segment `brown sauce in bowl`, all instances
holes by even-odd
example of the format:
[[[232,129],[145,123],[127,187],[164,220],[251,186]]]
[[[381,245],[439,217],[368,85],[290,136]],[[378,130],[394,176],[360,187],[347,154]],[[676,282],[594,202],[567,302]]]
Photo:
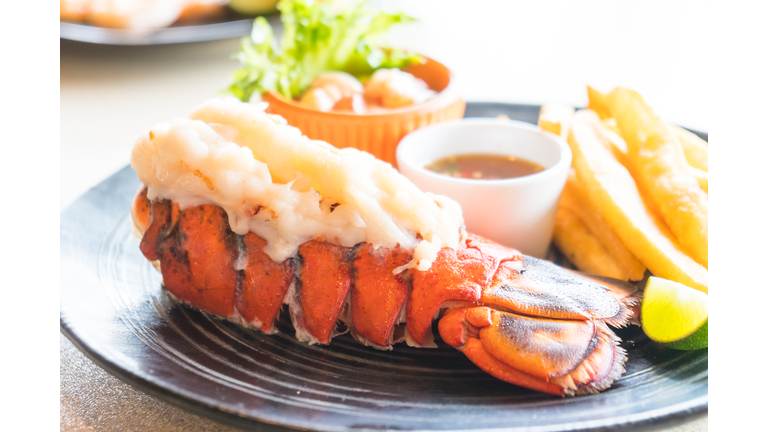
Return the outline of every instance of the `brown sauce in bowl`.
[[[429,164],[425,168],[436,173],[449,176],[468,179],[507,179],[521,177],[541,172],[545,168],[535,163],[518,157],[489,154],[464,154],[442,158]]]

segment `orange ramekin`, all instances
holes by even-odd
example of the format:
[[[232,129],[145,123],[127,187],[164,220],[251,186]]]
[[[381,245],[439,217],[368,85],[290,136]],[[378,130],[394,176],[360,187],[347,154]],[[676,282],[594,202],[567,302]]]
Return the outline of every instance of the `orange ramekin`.
[[[448,68],[434,60],[427,58],[424,63],[412,65],[404,70],[425,81],[430,89],[438,92],[435,96],[422,103],[404,107],[391,109],[384,113],[358,114],[339,112],[323,112],[307,108],[275,92],[267,92],[261,98],[270,104],[266,112],[280,115],[286,119],[289,125],[295,126],[310,138],[326,141],[339,148],[352,147],[368,152],[396,167],[395,151],[398,143],[407,134],[421,127],[435,123],[462,118],[465,110],[465,103],[461,96],[451,83],[451,74]]]

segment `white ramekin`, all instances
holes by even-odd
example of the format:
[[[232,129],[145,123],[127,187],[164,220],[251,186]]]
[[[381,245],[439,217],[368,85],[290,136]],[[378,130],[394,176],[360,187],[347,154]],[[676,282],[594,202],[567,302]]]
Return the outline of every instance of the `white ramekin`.
[[[466,225],[468,231],[517,249],[526,254],[544,258],[551,241],[558,201],[566,180],[572,159],[571,150],[564,140],[531,124],[507,119],[471,118],[428,126],[409,134],[400,142],[396,153],[398,169],[422,190],[451,197],[461,205]],[[544,166],[545,170],[529,176],[499,180],[480,180],[456,178],[435,173],[424,168],[428,164],[444,157],[462,154],[491,154],[520,157]]]

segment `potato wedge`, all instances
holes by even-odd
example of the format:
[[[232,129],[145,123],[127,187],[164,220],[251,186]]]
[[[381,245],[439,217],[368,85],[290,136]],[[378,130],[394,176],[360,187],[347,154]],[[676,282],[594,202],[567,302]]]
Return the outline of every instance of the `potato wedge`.
[[[602,122],[604,126],[615,133],[620,136],[620,131],[617,124],[616,119],[612,118],[605,118],[607,119],[602,119]]]
[[[624,244],[600,213],[595,210],[595,206],[590,202],[589,197],[585,194],[576,174],[573,170],[568,177],[559,205],[576,214],[589,231],[600,243],[622,269],[624,274],[621,279],[634,281],[641,280],[644,276],[646,268]]]
[[[706,269],[688,256],[665,224],[644,202],[632,176],[614,157],[601,141],[601,138],[596,131],[596,126],[600,121],[597,114],[590,110],[582,110],[575,113],[572,123],[568,141],[573,151],[573,165],[586,194],[597,210],[605,219],[627,247],[654,275],[681,283],[704,292],[708,292],[708,273]]]
[[[688,166],[688,170],[698,183],[701,189],[708,194],[708,173],[706,169],[702,169],[697,167],[707,167],[708,155],[708,150],[706,146],[694,140],[705,142],[697,136],[677,126],[667,124],[667,127],[672,133],[675,143],[679,147],[679,151],[683,153]],[[686,135],[692,135],[693,139]],[[688,147],[688,152],[685,151]]]
[[[593,236],[577,215],[568,208],[560,206],[557,210],[553,241],[564,255],[580,270],[591,274],[627,280],[627,273],[603,246],[595,236]]]
[[[592,110],[596,112],[603,120],[607,119],[611,117],[610,111],[608,107],[606,94],[599,91],[590,86],[587,86],[588,100],[588,104],[587,108]]]
[[[706,145],[702,152],[701,146],[702,145],[681,134],[689,134],[699,141],[705,142],[690,132],[677,126],[671,125],[667,125],[674,133],[681,146],[681,150],[684,151],[686,160],[690,168],[692,173],[697,180],[704,191],[707,191],[707,153]],[[629,157],[626,143],[621,136],[616,119],[612,118],[607,118],[602,120],[602,126],[598,126],[598,132],[609,146],[609,148],[620,163],[629,169]],[[685,151],[687,147],[690,151]]]
[[[598,134],[602,137],[603,141],[611,151],[616,159],[624,166],[629,169],[629,157],[626,143],[616,130],[608,126],[612,123],[617,130],[618,128],[614,118],[610,118],[604,120],[595,126]]]
[[[708,171],[708,143],[694,134],[678,126],[672,125],[668,125],[669,129],[672,131],[679,141],[685,154],[685,157],[690,166],[703,171]]]
[[[696,135],[676,125],[666,124],[670,129],[678,138],[683,147],[686,159],[691,166],[700,170],[708,171],[708,143],[700,138]],[[587,108],[597,112],[606,127],[620,135],[620,131],[615,119],[611,117],[606,95],[590,86],[587,86],[588,100],[588,104]]]
[[[708,193],[708,172],[689,166],[689,170],[694,177],[695,177],[701,188],[705,193]]]
[[[540,113],[538,120],[538,125],[544,130],[560,136],[564,139],[567,139],[571,119],[574,113],[574,108],[570,106],[558,104],[549,104],[541,106]]]
[[[597,130],[616,158],[624,167],[631,171],[626,143],[619,134],[618,126],[614,118],[607,118],[602,121],[602,125],[597,126]],[[708,192],[708,174],[706,170],[697,169],[689,163],[689,170],[696,180],[704,192]],[[667,125],[671,128],[676,128],[676,126]],[[682,132],[689,132],[684,130]]]
[[[708,267],[708,198],[690,171],[684,156],[673,134],[645,102],[640,94],[630,89],[617,87],[608,96],[608,104],[612,117],[616,119],[628,148],[631,171],[643,190],[647,191],[667,224],[685,250],[699,263]]]

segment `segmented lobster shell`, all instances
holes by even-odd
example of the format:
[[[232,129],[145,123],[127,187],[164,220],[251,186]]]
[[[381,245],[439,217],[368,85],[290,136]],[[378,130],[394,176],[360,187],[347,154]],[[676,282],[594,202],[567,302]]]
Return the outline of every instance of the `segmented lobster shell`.
[[[616,336],[603,324],[624,325],[631,315],[627,302],[618,301],[603,288],[545,262],[524,257],[520,252],[468,234],[458,249],[443,248],[428,271],[408,270],[395,274],[395,270],[412,260],[412,254],[404,249],[375,249],[367,242],[349,248],[316,239],[302,244],[295,256],[277,264],[263,252],[267,242],[252,232],[240,237],[231,231],[225,210],[215,205],[202,205],[182,210],[169,200],[148,201],[146,187],[138,192],[132,208],[134,227],[141,240],[140,248],[147,259],[158,262],[166,289],[175,297],[186,304],[271,334],[283,304],[287,304],[297,337],[301,342],[329,344],[332,338],[347,331],[359,342],[380,349],[392,349],[392,344],[405,340],[410,346],[434,347],[432,324],[442,309],[446,316],[440,323],[441,336],[486,371],[506,381],[558,395],[593,392],[605,388],[622,373],[625,355]],[[537,341],[538,335],[545,335],[552,345]],[[534,348],[536,352],[521,351],[521,346]]]

